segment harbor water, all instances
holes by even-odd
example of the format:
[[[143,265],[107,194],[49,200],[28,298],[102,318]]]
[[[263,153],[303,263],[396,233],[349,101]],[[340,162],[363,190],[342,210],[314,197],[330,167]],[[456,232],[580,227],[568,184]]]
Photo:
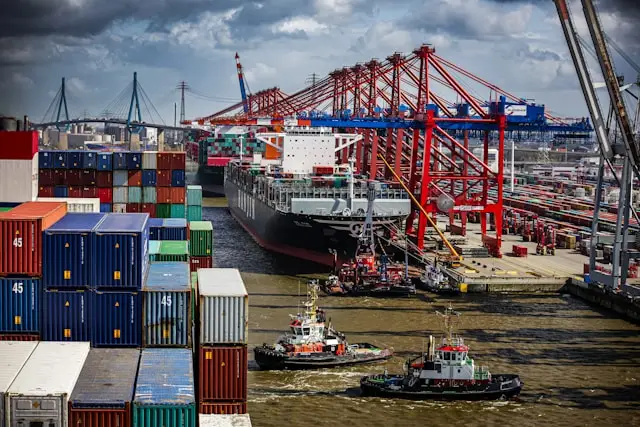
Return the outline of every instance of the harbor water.
[[[321,277],[322,268],[263,251],[233,219],[226,208],[204,208],[203,219],[213,221],[215,266],[240,269],[249,294],[249,344],[248,409],[254,426],[385,426],[467,426],[471,425],[504,426],[585,426],[640,425],[640,327],[569,296],[540,294],[532,295],[468,294],[457,297],[442,297],[419,293],[415,298],[393,299],[321,297],[319,303],[338,330],[344,332],[350,343],[367,342],[380,346],[394,347],[395,356],[386,363],[312,372],[259,371],[253,360],[252,348],[265,342],[272,343],[288,326],[289,315],[298,311],[306,293],[305,285],[308,278]],[[492,373],[517,373],[524,382],[524,390],[518,400],[506,402],[419,402],[359,397],[360,376],[370,373],[401,372],[405,358],[416,355],[425,348],[428,335],[441,336],[441,322],[434,313],[450,304],[463,314],[458,331],[464,337],[477,364],[488,366]]]

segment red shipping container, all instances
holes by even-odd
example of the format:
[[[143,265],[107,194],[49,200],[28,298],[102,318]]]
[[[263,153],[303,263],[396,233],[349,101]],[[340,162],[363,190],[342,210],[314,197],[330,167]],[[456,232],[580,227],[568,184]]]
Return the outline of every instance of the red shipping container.
[[[67,170],[66,175],[66,184],[70,186],[82,186],[82,180],[81,171],[77,169],[72,169],[74,170]]]
[[[174,170],[185,170],[186,168],[186,153],[184,152],[172,152],[171,155],[171,169]]]
[[[152,203],[146,203],[141,205],[140,212],[145,213],[149,213],[150,217],[155,218],[156,216],[156,205]]]
[[[140,213],[141,208],[139,203],[127,203],[126,206],[126,212],[129,213]]]
[[[141,187],[142,185],[142,171],[140,170],[132,170],[128,171],[128,186],[132,186]]]
[[[157,173],[157,186],[160,187],[171,187],[172,175],[170,170],[158,170]]]
[[[83,170],[82,169],[81,174],[82,185],[88,187],[95,186],[97,177],[96,172],[95,170]]]
[[[54,197],[54,187],[48,186],[44,186],[39,187],[38,197]]]
[[[6,333],[4,334],[0,334],[0,341],[39,341],[40,337],[38,334],[22,334],[10,333]]]
[[[157,155],[157,169],[160,170],[169,170],[171,169],[172,161],[172,153],[168,152],[159,152]]]
[[[198,382],[199,398],[204,401],[223,400],[239,400],[246,401],[247,395],[247,372],[248,368],[247,355],[247,345],[242,346],[210,347],[201,347],[199,361]]]
[[[54,181],[54,185],[66,185],[67,181],[66,180],[66,172],[68,172],[64,169],[54,169],[53,176]]]
[[[0,159],[7,160],[32,160],[38,152],[38,141],[39,139],[37,131],[15,131],[17,132],[0,131],[0,146],[3,148],[0,151]]]
[[[172,203],[171,200],[171,188],[169,187],[157,187],[156,190],[156,202],[159,204],[168,204]]]
[[[186,191],[185,187],[172,187],[170,188],[171,194],[171,203],[174,204],[183,204],[185,203]]]
[[[82,197],[85,198],[97,198],[98,196],[98,189],[95,187],[84,187],[82,190]]]
[[[68,197],[73,198],[82,198],[83,191],[83,187],[79,187],[75,186],[73,187],[69,187],[68,190]]]
[[[40,169],[39,172],[39,178],[38,182],[40,186],[53,186],[54,184],[54,171],[51,169]]]
[[[199,407],[199,413],[202,414],[247,414],[247,402],[219,402],[215,403],[211,402],[200,402]]]
[[[14,208],[10,211],[0,213],[0,274],[21,274],[37,276],[42,276],[42,232],[62,218],[67,213],[67,204],[52,202],[26,202]]]
[[[112,172],[98,171],[96,175],[96,183],[97,187],[104,188],[111,188],[113,187],[112,180]]]
[[[190,256],[190,272],[196,272],[200,268],[213,268],[213,261],[212,256]]]
[[[112,203],[112,188],[99,188],[98,191],[98,199],[99,197],[101,203]]]
[[[69,426],[98,427],[109,427],[113,426],[124,427],[130,427],[131,423],[131,413],[130,404],[127,402],[124,409],[99,408],[91,409],[77,409],[73,408],[69,404]]]

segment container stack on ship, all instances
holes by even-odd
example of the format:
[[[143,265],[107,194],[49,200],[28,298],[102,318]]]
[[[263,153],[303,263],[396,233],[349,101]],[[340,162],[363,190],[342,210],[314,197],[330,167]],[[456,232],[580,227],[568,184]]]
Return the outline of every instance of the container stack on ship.
[[[195,272],[200,268],[209,268],[213,267],[213,260],[212,256],[213,250],[213,227],[211,221],[190,221],[189,225],[190,231],[190,255],[191,271]]]
[[[26,202],[6,212],[0,213],[0,328],[3,340],[38,340],[41,329],[41,314],[43,279],[43,232],[53,226],[66,215],[66,203]]]
[[[247,360],[248,328],[248,295],[238,269],[217,268],[205,269],[200,268],[198,272],[199,314],[198,387],[199,412],[203,414],[245,414],[247,410],[247,376],[248,364]]]

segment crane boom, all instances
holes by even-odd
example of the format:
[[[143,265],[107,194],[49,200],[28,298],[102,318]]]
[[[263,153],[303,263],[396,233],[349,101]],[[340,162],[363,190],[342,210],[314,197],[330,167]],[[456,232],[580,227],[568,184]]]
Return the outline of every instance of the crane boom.
[[[247,96],[245,87],[244,76],[238,53],[236,51],[235,57],[238,76],[241,94],[244,113],[247,114],[249,111]]]

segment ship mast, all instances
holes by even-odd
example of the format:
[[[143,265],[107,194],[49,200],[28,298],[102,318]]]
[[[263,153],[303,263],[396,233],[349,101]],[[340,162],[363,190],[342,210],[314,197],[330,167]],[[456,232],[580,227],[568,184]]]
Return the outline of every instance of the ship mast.
[[[459,321],[460,313],[456,311],[455,312],[450,304],[449,307],[445,309],[444,313],[437,311],[435,313],[443,318],[443,325],[444,331],[446,336],[447,344],[452,345],[453,341],[453,332],[455,325]]]
[[[317,308],[316,302],[318,298],[317,288],[318,288],[316,284],[310,284],[308,287],[308,299],[305,303],[306,310],[306,314],[312,322],[316,322],[316,318]]]

